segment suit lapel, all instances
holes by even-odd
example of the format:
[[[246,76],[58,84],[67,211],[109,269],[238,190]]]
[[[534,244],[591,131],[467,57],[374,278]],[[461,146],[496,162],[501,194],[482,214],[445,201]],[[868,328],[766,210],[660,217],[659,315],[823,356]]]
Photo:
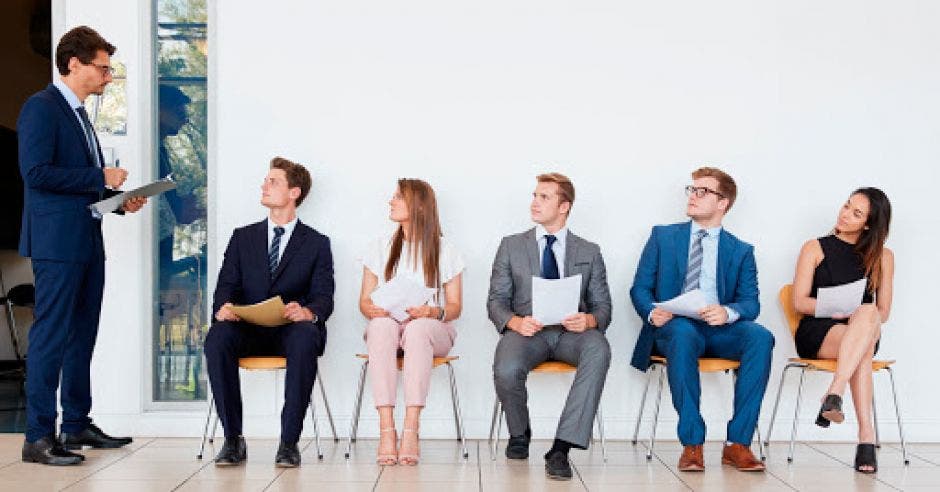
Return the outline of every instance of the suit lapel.
[[[674,241],[674,245],[676,253],[676,266],[679,273],[679,279],[678,279],[680,291],[684,283],[687,272],[691,225],[691,221],[677,227],[675,232]]]
[[[255,225],[253,232],[250,236],[251,240],[251,249],[254,253],[253,256],[259,259],[266,273],[264,276],[268,281],[268,286],[271,286],[271,277],[268,265],[268,242],[267,238],[268,218]]]
[[[719,238],[716,271],[716,277],[719,300],[725,299],[725,282],[726,274],[729,270],[732,257],[732,241],[730,235],[722,228]]]
[[[305,242],[307,233],[306,228],[302,227],[302,223],[298,220],[282,255],[279,261],[276,269],[272,276],[272,284],[276,281],[280,274],[285,270],[286,266],[302,247],[303,243]]]
[[[83,129],[77,118],[74,110],[69,105],[63,94],[51,83],[47,89],[52,93],[54,98],[59,104],[60,108],[66,115],[66,120],[69,121],[70,125],[75,131],[77,136],[83,144],[82,146],[85,151],[86,156],[90,165],[94,165],[94,160],[88,147],[87,140]]]
[[[530,262],[530,268],[533,276],[541,276],[541,270],[537,239],[534,227],[526,233],[526,249],[528,253]]]
[[[565,258],[565,277],[571,276],[574,269],[574,265],[577,257],[577,251],[580,245],[580,239],[569,231],[567,232]]]

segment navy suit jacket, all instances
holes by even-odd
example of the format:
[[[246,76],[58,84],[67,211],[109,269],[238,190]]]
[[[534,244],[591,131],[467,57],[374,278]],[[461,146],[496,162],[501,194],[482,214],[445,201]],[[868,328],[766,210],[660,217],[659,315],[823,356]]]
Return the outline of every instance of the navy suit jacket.
[[[213,313],[217,312],[222,305],[228,302],[238,305],[254,304],[279,294],[285,304],[295,301],[311,310],[318,318],[317,324],[325,329],[325,323],[333,311],[333,298],[335,287],[333,275],[333,263],[329,238],[298,220],[274,273],[269,273],[268,258],[267,218],[257,223],[235,229],[226,249],[214,296]]]
[[[47,88],[31,96],[22,108],[17,122],[20,172],[24,181],[24,206],[19,248],[20,255],[34,259],[73,262],[86,262],[104,253],[101,234],[101,221],[92,216],[87,206],[116,192],[106,189],[103,170],[96,165],[85,139],[83,130],[73,110],[56,87],[50,83]],[[104,162],[99,146],[99,161]]]
[[[655,226],[643,250],[630,293],[634,308],[644,322],[633,353],[631,365],[642,371],[647,370],[654,347],[654,326],[646,321],[654,307],[652,303],[665,301],[680,295],[687,271],[691,229],[691,221],[669,225]],[[722,228],[718,244],[716,272],[716,278],[719,303],[736,311],[740,316],[739,320],[752,321],[756,319],[760,310],[756,263],[751,245],[740,240]]]

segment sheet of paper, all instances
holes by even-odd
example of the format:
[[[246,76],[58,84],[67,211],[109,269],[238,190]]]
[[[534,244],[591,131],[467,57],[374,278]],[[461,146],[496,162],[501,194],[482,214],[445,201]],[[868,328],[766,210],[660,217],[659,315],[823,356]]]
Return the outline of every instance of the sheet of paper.
[[[275,296],[259,303],[251,305],[241,306],[234,306],[230,309],[244,321],[258,326],[273,327],[280,326],[291,321],[284,317],[285,305],[280,296]]]
[[[820,318],[847,317],[851,315],[861,304],[867,283],[867,279],[863,278],[859,280],[851,283],[825,288],[819,288],[817,292],[816,302],[815,317]]]
[[[390,316],[400,323],[409,317],[406,308],[424,305],[433,297],[437,289],[429,288],[413,279],[402,276],[396,276],[376,289],[370,296],[374,304],[389,312]]]
[[[141,187],[118,194],[106,199],[90,204],[89,208],[96,217],[101,217],[116,210],[128,199],[138,197],[150,197],[167,191],[176,188],[176,183],[172,180],[171,175]]]
[[[538,277],[532,277],[532,316],[544,326],[560,324],[568,316],[578,313],[578,306],[580,297],[581,275],[577,275],[555,280],[549,280]]]
[[[665,302],[653,303],[655,307],[659,307],[675,315],[701,320],[699,313],[702,309],[710,305],[718,303],[715,299],[712,299],[699,289],[694,289]]]

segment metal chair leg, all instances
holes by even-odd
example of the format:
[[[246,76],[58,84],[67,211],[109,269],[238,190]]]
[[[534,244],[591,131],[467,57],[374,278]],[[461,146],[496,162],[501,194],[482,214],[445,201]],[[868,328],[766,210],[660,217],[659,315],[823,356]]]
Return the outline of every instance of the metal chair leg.
[[[216,435],[218,426],[220,419],[219,414],[218,416],[217,411],[213,419],[212,431],[210,435],[210,437],[208,441],[210,443],[214,443],[214,438]]]
[[[801,401],[801,397],[806,369],[804,366],[801,371],[795,406],[793,420],[791,430],[791,436],[788,455],[788,463],[792,463],[793,459],[797,426]]]
[[[604,426],[602,412],[601,407],[599,404],[596,414],[596,422],[598,429],[598,433],[600,438],[602,454],[603,461],[606,463],[607,461],[607,452],[605,435],[604,430]]]
[[[465,460],[470,456],[466,446],[465,431],[462,419],[462,413],[460,407],[459,398],[455,374],[452,365],[448,362],[447,364],[449,375],[451,390],[452,403],[453,403],[455,419],[455,424],[461,446],[462,455]]]
[[[496,460],[496,455],[498,451],[498,443],[500,436],[502,422],[503,418],[502,413],[502,405],[498,398],[497,398],[494,405],[495,433],[491,435],[491,460]]]
[[[323,459],[323,454],[321,446],[319,426],[317,420],[316,406],[315,399],[311,393],[311,397],[309,406],[314,429],[315,443],[318,461]]]
[[[209,425],[210,420],[212,415],[212,411],[214,406],[214,402],[211,393],[207,396],[208,400],[208,406],[204,431],[199,452],[197,455],[197,459],[200,460],[203,458],[205,448],[208,435]]]
[[[894,403],[899,432],[899,436],[902,449],[902,455],[904,464],[909,465],[910,461],[908,456],[904,434],[900,408],[899,407],[897,393],[892,367],[885,367],[888,373],[890,378]]]
[[[661,367],[659,376],[658,389],[654,414],[648,447],[647,456],[648,461],[652,459],[653,449],[661,402],[664,377],[666,372],[665,367]]]
[[[632,439],[632,443],[635,447],[638,441],[638,435],[640,426],[645,408],[646,400],[649,388],[652,378],[652,372],[653,370],[651,366],[646,372],[647,378],[646,384],[644,390],[635,427],[635,431]]]
[[[771,438],[772,431],[777,413],[786,376],[787,376],[789,369],[797,366],[789,362],[784,368],[782,372],[780,381],[778,385],[778,389],[766,437],[764,443],[764,447],[769,447]]]
[[[320,389],[321,396],[323,401],[326,414],[327,415],[333,437],[334,442],[338,442],[339,440],[334,421],[323,383],[322,377],[318,371],[317,379]]]
[[[355,406],[353,413],[351,425],[350,434],[347,440],[347,448],[345,454],[345,458],[349,459],[352,444],[356,439],[357,434],[359,417],[361,408],[365,380],[367,372],[368,360],[363,362],[363,363],[360,373],[359,384]]]

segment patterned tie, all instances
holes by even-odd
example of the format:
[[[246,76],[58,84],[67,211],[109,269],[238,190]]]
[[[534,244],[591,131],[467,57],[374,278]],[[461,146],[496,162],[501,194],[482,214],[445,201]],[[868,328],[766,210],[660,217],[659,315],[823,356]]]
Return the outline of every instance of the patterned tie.
[[[96,138],[94,134],[94,130],[84,106],[80,106],[76,109],[81,119],[87,145],[92,156],[93,161],[97,167],[101,167],[100,158],[98,152],[98,147]]]
[[[700,277],[703,259],[702,239],[709,233],[703,229],[696,232],[691,248],[688,263],[687,273],[683,287],[682,294],[699,287]]]
[[[279,260],[280,246],[280,240],[285,231],[283,227],[278,226],[273,229],[275,234],[270,248],[268,257],[269,263],[269,269],[272,275],[277,268]]]
[[[553,235],[545,235],[546,243],[542,256],[541,275],[543,279],[559,279],[560,277],[555,255],[552,249],[552,246],[557,238]]]

